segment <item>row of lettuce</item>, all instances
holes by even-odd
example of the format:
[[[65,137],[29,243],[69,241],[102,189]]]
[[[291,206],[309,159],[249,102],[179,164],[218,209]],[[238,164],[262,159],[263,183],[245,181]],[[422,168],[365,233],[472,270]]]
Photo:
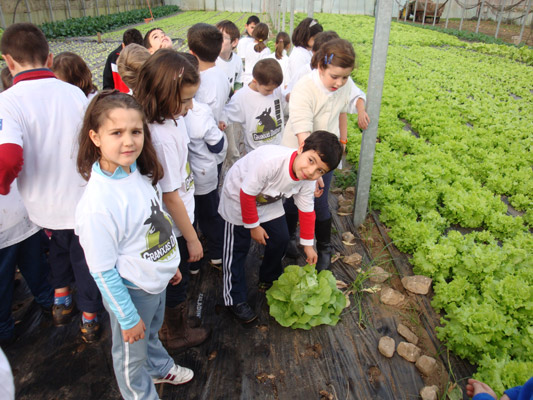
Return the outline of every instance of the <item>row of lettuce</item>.
[[[533,239],[530,230],[533,226],[533,173],[532,169],[533,121],[533,50],[526,48],[463,42],[452,36],[393,22],[391,33],[372,180],[370,207],[380,212],[380,220],[388,226],[390,236],[401,251],[411,254],[414,273],[427,275],[434,279],[433,307],[444,312],[437,335],[456,354],[478,365],[477,377],[489,383],[500,393],[505,388],[526,382],[533,369]],[[365,88],[368,78],[375,19],[359,16],[341,16],[324,14],[316,16],[326,29],[333,29],[354,44],[358,58],[358,68],[353,75],[358,85]],[[353,119],[349,135],[349,159],[357,168],[361,137]]]

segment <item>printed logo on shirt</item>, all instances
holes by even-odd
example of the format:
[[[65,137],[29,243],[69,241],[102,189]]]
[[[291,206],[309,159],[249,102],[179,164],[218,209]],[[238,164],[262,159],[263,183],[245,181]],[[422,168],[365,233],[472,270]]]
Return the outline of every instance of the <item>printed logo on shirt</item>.
[[[141,253],[142,258],[153,261],[164,261],[170,259],[174,255],[177,250],[177,241],[175,236],[172,232],[172,223],[170,218],[166,213],[162,211],[157,199],[151,200],[151,215],[144,223],[144,225],[151,225],[146,236],[147,250]]]
[[[194,188],[194,182],[193,175],[191,171],[189,162],[187,162],[186,165],[187,177],[185,181],[186,192]]]
[[[254,141],[259,141],[268,142],[272,141],[274,137],[280,133],[282,129],[281,108],[279,99],[274,100],[275,110],[275,118],[271,117],[272,108],[265,109],[260,115],[255,118],[259,121],[256,127],[256,132],[251,134]]]
[[[281,192],[280,194],[276,196],[272,196],[261,194],[257,195],[256,198],[256,205],[259,206],[263,206],[269,204],[271,204],[279,200],[284,196]]]
[[[2,130],[3,124],[3,119],[0,119],[0,130]]]

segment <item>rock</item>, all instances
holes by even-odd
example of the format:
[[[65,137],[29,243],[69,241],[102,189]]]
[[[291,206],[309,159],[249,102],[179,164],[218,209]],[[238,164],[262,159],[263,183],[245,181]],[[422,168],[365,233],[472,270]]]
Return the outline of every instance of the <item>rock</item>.
[[[342,240],[344,244],[352,245],[355,244],[356,237],[350,232],[348,231],[342,234]]]
[[[341,200],[343,201],[338,201],[338,206],[341,207],[353,207],[353,201],[351,200]]]
[[[362,257],[361,255],[357,253],[353,253],[344,257],[343,260],[345,263],[354,267],[358,267],[361,263],[362,261]]]
[[[428,277],[420,275],[413,276],[408,276],[401,279],[402,284],[405,289],[413,293],[418,294],[424,295],[428,293],[430,287],[432,282],[432,279]]]
[[[382,268],[378,266],[373,266],[369,272],[369,280],[374,283],[382,283],[388,279],[390,278],[391,274],[387,272]]]
[[[351,205],[347,206],[345,206],[339,207],[337,211],[339,215],[340,214],[350,215],[353,211],[353,206]]]
[[[400,342],[398,345],[397,350],[398,354],[405,359],[410,362],[416,362],[421,355],[421,349],[413,344],[406,342]]]
[[[379,352],[384,356],[388,358],[390,358],[394,355],[395,349],[395,342],[393,338],[386,336],[380,338],[379,342],[378,347]]]
[[[397,332],[404,338],[409,342],[415,345],[417,345],[419,340],[419,338],[406,326],[402,324],[399,324],[397,328]]]
[[[353,187],[349,187],[345,189],[344,195],[346,199],[354,199],[355,197],[355,188]]]
[[[437,361],[433,358],[425,355],[421,355],[418,359],[415,364],[417,368],[423,375],[427,376],[431,376],[435,370]]]
[[[341,194],[340,193],[337,197],[338,202],[346,201],[345,197]]]
[[[342,188],[336,187],[335,188],[331,188],[330,191],[333,194],[341,194],[342,192]]]
[[[438,398],[438,387],[435,385],[431,386],[427,386],[421,389],[420,394],[422,400],[437,400]]]
[[[394,306],[397,305],[402,302],[405,298],[405,296],[399,292],[389,287],[384,287],[381,292],[381,298],[380,296],[381,301],[385,304]]]

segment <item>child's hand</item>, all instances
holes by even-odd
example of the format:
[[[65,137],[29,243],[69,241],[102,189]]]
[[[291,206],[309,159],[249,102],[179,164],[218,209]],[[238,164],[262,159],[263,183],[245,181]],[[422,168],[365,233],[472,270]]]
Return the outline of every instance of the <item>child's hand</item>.
[[[306,262],[309,264],[316,264],[317,262],[318,257],[316,252],[313,247],[314,246],[303,246],[304,252],[306,256]]]
[[[124,341],[129,343],[132,344],[137,341],[145,338],[145,334],[144,333],[146,329],[145,325],[142,319],[140,319],[138,323],[133,327],[129,329],[125,330],[122,330]]]
[[[323,194],[324,190],[324,185],[323,178],[321,177],[317,180],[315,188],[314,195],[317,199],[319,197]]]
[[[191,241],[187,241],[187,247],[189,255],[189,259],[186,261],[191,262],[195,262],[200,260],[203,256],[203,249],[201,244],[197,237],[196,239]]]
[[[366,111],[364,110],[361,111],[363,112],[358,113],[358,125],[362,130],[366,130],[368,127],[370,120],[370,119]]]
[[[182,276],[181,272],[178,267],[176,274],[170,279],[170,283],[174,286],[178,284],[182,280]]]
[[[266,245],[266,240],[270,238],[269,237],[265,230],[260,226],[251,229],[250,232],[252,239],[256,241],[258,243],[264,245]]]
[[[468,379],[468,383],[466,386],[466,392],[469,397],[473,397],[478,394],[483,393],[485,393],[491,396],[495,399],[497,399],[497,396],[493,390],[486,384],[482,382],[478,381],[474,379]]]
[[[227,126],[225,122],[223,121],[219,121],[218,125],[219,129],[223,131],[225,130]]]

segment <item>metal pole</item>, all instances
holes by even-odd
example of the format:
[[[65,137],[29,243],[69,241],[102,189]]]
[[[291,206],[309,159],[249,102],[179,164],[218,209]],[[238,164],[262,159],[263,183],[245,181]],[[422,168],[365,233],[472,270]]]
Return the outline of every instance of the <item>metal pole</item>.
[[[485,1],[486,0],[482,0],[481,5],[479,11],[478,19],[477,21],[475,33],[477,34],[479,31],[480,22],[483,9]]]
[[[86,17],[86,9],[85,0],[81,0],[82,10],[83,16]]]
[[[445,27],[447,30],[448,26],[448,23],[450,11],[453,3],[453,0],[449,0],[449,4],[446,15],[446,20]]]
[[[426,0],[425,3],[423,15],[422,25],[425,25],[425,21],[426,17],[427,6],[428,0]]]
[[[117,12],[120,12],[120,0],[117,0]]]
[[[95,0],[96,10],[96,16],[99,16],[99,5],[98,0]]]
[[[409,10],[409,0],[406,0],[405,7],[404,21],[405,23],[407,19],[407,15]]]
[[[31,9],[30,8],[28,0],[25,0],[25,4],[26,6],[29,19],[29,22],[32,23]]]
[[[51,2],[50,0],[47,0],[48,6],[49,9],[51,22],[54,22],[54,16],[52,7]]]
[[[67,10],[68,17],[69,19],[72,18],[71,15],[70,1],[68,0],[66,0]]]
[[[433,24],[431,25],[435,26],[438,12],[439,4],[439,0],[436,0],[435,11],[433,18]]]
[[[366,109],[370,118],[370,123],[367,129],[363,132],[357,177],[356,198],[353,221],[356,227],[360,226],[364,222],[367,212],[370,187],[377,134],[378,125],[384,80],[392,15],[392,1],[378,1],[370,69],[367,94],[368,92]]]
[[[2,29],[6,29],[6,25],[4,15],[1,7],[1,3],[0,6],[0,24],[2,28]]]
[[[418,0],[415,0],[415,6],[413,14],[414,14],[413,17],[413,21],[415,24],[416,20],[416,17],[418,5]]]
[[[313,18],[314,10],[314,0],[308,0],[307,9],[307,15],[309,18]]]
[[[464,0],[465,2],[465,7],[463,7],[460,23],[459,29],[461,32],[462,28],[463,22],[466,9],[466,0]]]
[[[295,0],[290,0],[291,2],[291,6],[290,4],[291,9],[290,22],[290,35],[292,38],[292,34],[294,29],[294,18],[295,4]]]
[[[526,21],[530,11],[531,5],[531,0],[528,0],[528,4],[527,5],[525,14],[523,19],[520,33],[519,38],[519,44],[521,43],[525,26]],[[2,23],[3,21],[3,15],[2,17]],[[1,14],[1,10],[0,8],[0,12]]]
[[[107,13],[109,16],[110,12],[110,0],[107,0]]]
[[[498,36],[500,26],[502,18],[504,6],[506,1],[504,0],[502,0],[500,11],[498,15],[498,22],[495,34],[495,36],[493,37],[497,38]]]
[[[286,23],[286,18],[287,4],[287,0],[282,0],[282,10],[283,14],[282,21],[282,31],[285,31]]]

